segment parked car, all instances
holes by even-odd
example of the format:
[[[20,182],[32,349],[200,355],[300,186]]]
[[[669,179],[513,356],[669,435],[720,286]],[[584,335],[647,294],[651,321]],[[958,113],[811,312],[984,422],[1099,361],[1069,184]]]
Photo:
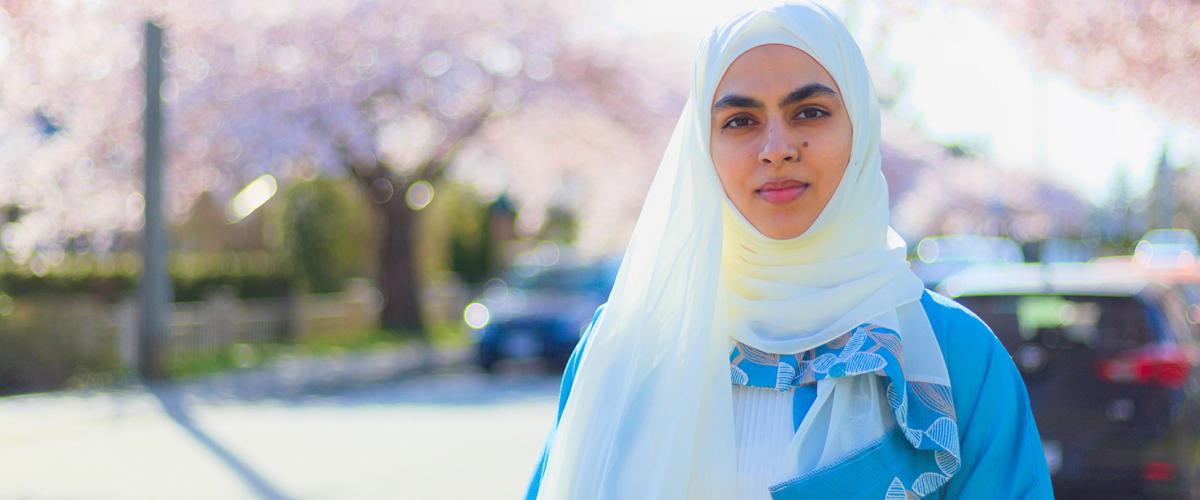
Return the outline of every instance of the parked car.
[[[463,318],[476,332],[478,365],[485,372],[492,373],[503,363],[509,361],[540,361],[549,369],[562,369],[597,307],[606,301],[613,285],[620,261],[609,259],[587,264],[523,267],[514,270],[502,278],[492,280],[481,297],[466,307]]]
[[[1200,498],[1200,460],[1196,460],[1200,442],[1200,374],[1197,342],[1186,319],[1187,306],[1178,289],[1121,266],[1089,264],[1026,264],[974,267],[948,278],[940,289],[980,316],[992,329],[1012,356],[1026,383],[1057,496],[1088,498]]]
[[[1136,245],[1133,257],[1141,264],[1145,266],[1159,267],[1194,266],[1198,255],[1200,255],[1200,246],[1194,233],[1186,229],[1170,228],[1172,229],[1154,229],[1147,232]]]
[[[1107,269],[1139,274],[1150,280],[1176,288],[1188,305],[1186,320],[1191,324],[1195,335],[1200,339],[1200,265],[1186,253],[1178,253],[1185,258],[1155,258],[1143,252],[1142,259],[1135,255],[1105,257],[1092,261],[1098,265],[1102,265]]]
[[[947,277],[974,265],[1000,263],[1017,263],[1025,261],[1020,245],[1008,238],[964,234],[956,235],[935,236],[923,238],[916,246],[917,258],[913,262],[913,270],[924,282],[929,287],[935,287]]]

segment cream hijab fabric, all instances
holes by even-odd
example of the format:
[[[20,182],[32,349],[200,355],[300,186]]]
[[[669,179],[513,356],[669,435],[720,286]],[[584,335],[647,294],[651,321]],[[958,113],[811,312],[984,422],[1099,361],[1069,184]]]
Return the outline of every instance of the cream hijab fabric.
[[[837,16],[822,6],[804,3],[747,11],[714,30],[700,46],[694,64],[692,88],[651,186],[604,311],[594,324],[551,447],[538,498],[597,498],[733,498],[735,449],[729,360],[731,338],[768,353],[796,353],[817,347],[870,320],[902,333],[905,377],[949,385],[941,354],[919,300],[924,287],[905,262],[905,243],[889,226],[888,193],[880,167],[878,103],[861,52]],[[808,231],[790,240],[773,240],[758,232],[734,207],[722,189],[709,153],[710,111],[716,87],[732,60],[752,47],[775,42],[804,50],[823,65],[838,85],[854,130],[850,162],[832,199]],[[863,416],[863,398],[876,407],[885,401],[880,384],[853,377],[819,382],[818,397],[790,445],[788,459],[777,472],[781,481],[824,465],[867,443],[857,436],[879,437],[894,423],[878,410]]]

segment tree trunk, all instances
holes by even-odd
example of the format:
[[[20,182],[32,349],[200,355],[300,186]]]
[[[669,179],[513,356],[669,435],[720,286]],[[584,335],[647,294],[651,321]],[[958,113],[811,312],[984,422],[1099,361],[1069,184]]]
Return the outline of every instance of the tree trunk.
[[[382,225],[381,247],[379,254],[379,284],[383,297],[383,304],[381,316],[381,328],[395,332],[406,331],[416,333],[422,338],[428,338],[421,316],[420,291],[415,261],[414,234],[417,214],[407,206],[403,194],[407,186],[396,183],[395,194],[385,202],[375,205],[380,210]]]

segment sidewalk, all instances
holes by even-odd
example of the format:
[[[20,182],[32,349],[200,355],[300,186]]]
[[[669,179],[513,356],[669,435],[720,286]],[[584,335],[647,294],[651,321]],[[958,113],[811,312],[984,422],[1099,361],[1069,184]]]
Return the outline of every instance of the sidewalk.
[[[98,420],[120,419],[150,412],[162,412],[162,395],[194,401],[251,400],[286,400],[312,395],[326,394],[390,382],[413,376],[451,369],[467,365],[474,354],[469,347],[435,349],[421,346],[405,346],[392,348],[319,357],[286,356],[271,360],[258,367],[201,376],[190,379],[143,384],[138,382],[108,387],[57,391],[0,397],[0,446],[33,439],[48,432],[59,432]]]
[[[432,351],[407,347],[324,358],[279,358],[259,368],[209,376],[181,382],[56,392],[0,398],[0,498],[249,499],[513,498],[519,495],[541,450],[556,407],[559,379],[551,375],[510,374],[494,378],[467,368],[469,348]],[[474,470],[474,481],[460,484],[462,470]]]

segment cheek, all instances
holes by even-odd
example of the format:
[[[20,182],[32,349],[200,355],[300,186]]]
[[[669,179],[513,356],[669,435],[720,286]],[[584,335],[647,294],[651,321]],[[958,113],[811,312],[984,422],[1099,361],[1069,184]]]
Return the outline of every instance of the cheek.
[[[829,136],[817,142],[818,146],[809,149],[808,153],[810,160],[809,164],[813,167],[814,174],[818,175],[823,186],[830,191],[834,190],[840,182],[849,161],[851,146],[848,131],[831,131]]]
[[[752,179],[754,163],[753,156],[747,156],[742,147],[729,141],[713,140],[711,144],[711,157],[723,187],[733,201],[744,196]]]

